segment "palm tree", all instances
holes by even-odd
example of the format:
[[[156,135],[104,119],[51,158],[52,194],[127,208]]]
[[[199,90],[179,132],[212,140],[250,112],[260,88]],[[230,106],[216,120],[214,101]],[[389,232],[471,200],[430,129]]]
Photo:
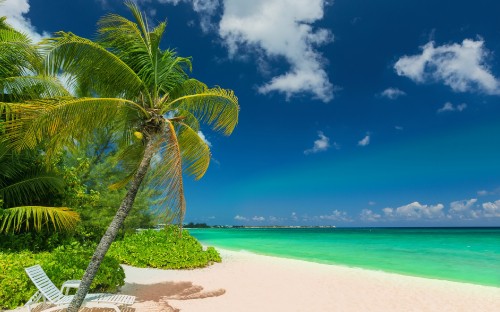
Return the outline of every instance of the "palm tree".
[[[154,168],[151,179],[162,192],[162,205],[169,211],[176,211],[178,219],[182,221],[186,206],[183,188],[183,171],[197,179],[201,178],[207,170],[211,156],[208,145],[198,135],[201,121],[226,135],[231,134],[237,123],[239,110],[237,98],[232,91],[218,87],[210,88],[196,79],[190,79],[186,71],[191,69],[190,59],[178,57],[173,50],[160,50],[160,43],[166,26],[164,22],[151,29],[136,5],[131,2],[125,2],[135,18],[135,22],[114,14],[106,15],[99,22],[97,43],[62,31],[45,43],[47,67],[52,74],[61,71],[72,76],[71,82],[80,98],[62,98],[52,101],[30,101],[25,105],[8,106],[8,122],[9,138],[17,149],[30,148],[45,139],[48,159],[57,151],[89,138],[95,129],[112,126],[113,138],[122,151],[119,166],[130,173],[127,178],[112,187],[128,186],[127,193],[115,216],[97,247],[68,311],[77,311],[87,293],[100,264],[131,208],[139,188],[149,168]]]
[[[44,168],[33,163],[34,157],[28,153],[14,154],[1,139],[5,135],[4,123],[7,111],[3,110],[8,106],[0,104],[0,203],[0,232],[40,230],[45,227],[57,229],[70,229],[74,227],[79,219],[79,215],[65,207],[48,207],[40,205],[48,203],[47,197],[60,191],[63,185],[63,181],[49,169]],[[48,75],[43,65],[43,59],[37,47],[31,41],[27,35],[17,31],[7,24],[5,17],[0,17],[0,102],[12,102],[38,99],[47,97],[64,96],[70,95],[55,76]]]

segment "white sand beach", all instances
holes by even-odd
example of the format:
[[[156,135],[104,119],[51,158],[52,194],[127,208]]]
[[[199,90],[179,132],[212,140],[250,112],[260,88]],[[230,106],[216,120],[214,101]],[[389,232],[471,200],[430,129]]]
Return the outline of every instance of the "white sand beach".
[[[468,311],[496,312],[500,311],[500,288],[406,276],[361,269],[311,263],[302,261],[257,255],[249,253],[220,250],[224,262],[207,268],[186,271],[182,270],[170,270],[144,269],[124,266],[126,274],[126,284],[122,289],[123,293],[138,295],[138,301],[133,307],[136,312],[147,311],[241,311],[420,311]]]

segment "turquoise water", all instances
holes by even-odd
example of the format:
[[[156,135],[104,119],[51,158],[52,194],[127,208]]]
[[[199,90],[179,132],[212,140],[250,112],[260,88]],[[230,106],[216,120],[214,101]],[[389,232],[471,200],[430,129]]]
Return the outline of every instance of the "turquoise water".
[[[189,229],[190,233],[204,244],[232,250],[244,250],[256,253],[328,264],[336,264],[424,277],[486,285],[500,287],[500,228],[397,228],[345,229],[303,229]]]

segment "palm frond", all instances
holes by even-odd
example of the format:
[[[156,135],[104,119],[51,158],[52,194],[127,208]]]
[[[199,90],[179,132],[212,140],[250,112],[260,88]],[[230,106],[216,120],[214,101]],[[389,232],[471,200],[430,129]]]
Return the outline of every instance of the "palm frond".
[[[28,168],[27,163],[22,161],[19,161],[19,157],[10,150],[5,142],[0,141],[0,188],[4,187],[7,183],[7,181],[11,181],[22,174],[22,172]],[[1,116],[1,109],[0,114]]]
[[[176,118],[182,120],[183,123],[187,125],[193,130],[196,132],[200,131],[200,125],[198,119],[190,112],[186,110],[181,108],[177,108],[171,113],[173,113],[172,118]]]
[[[152,187],[163,192],[160,196],[157,206],[165,211],[175,215],[181,224],[185,213],[186,205],[184,193],[182,170],[182,158],[180,146],[175,130],[174,125],[167,120],[162,135],[155,143],[158,153],[156,157],[159,159],[151,173],[150,179]]]
[[[226,135],[231,134],[237,124],[239,111],[238,100],[233,91],[224,89],[217,87],[209,89],[206,85],[194,79],[190,79],[181,85],[172,93],[163,106],[162,113],[179,108],[190,112],[201,121],[213,126],[213,130],[220,130]]]
[[[181,122],[180,122],[178,127],[177,136],[183,161],[183,165],[185,172],[194,176],[196,180],[200,179],[205,173],[209,166],[211,157],[210,150],[206,142],[201,139],[197,132],[192,129],[187,125]]]
[[[0,79],[0,90],[3,90],[4,94],[9,95],[9,100],[13,102],[20,102],[37,98],[42,97],[46,98],[70,96],[70,94],[57,78],[49,76],[20,76],[16,77],[11,77],[4,79]]]
[[[0,41],[0,78],[4,78],[14,76],[26,75],[39,72],[42,68],[42,64],[40,56],[34,47],[24,42],[12,41]]]
[[[79,214],[65,207],[55,208],[57,207],[31,206],[22,206],[3,210],[0,216],[0,233],[13,231],[16,232],[23,230],[28,231],[32,229],[36,231],[40,231],[44,228],[50,229],[51,227],[55,230],[70,230],[74,228],[80,219]]]
[[[11,140],[17,150],[32,149],[45,138],[50,138],[47,153],[49,158],[51,152],[57,151],[72,144],[73,140],[84,141],[92,135],[94,129],[103,128],[110,125],[119,125],[131,131],[149,114],[142,107],[131,101],[113,98],[80,98],[78,99],[64,99],[58,102],[43,101],[39,100],[32,103],[12,105],[8,106],[10,111],[5,122],[6,130],[5,137]]]
[[[150,39],[148,35],[149,31],[147,22],[144,17],[142,13],[136,3],[132,1],[125,1],[125,5],[128,7],[135,19],[141,32],[142,32],[142,37],[145,41],[145,45],[149,47],[151,46]]]
[[[122,170],[127,173],[125,178],[113,184],[108,187],[112,190],[120,189],[126,186],[135,175],[137,171],[145,152],[145,146],[140,142],[133,142],[135,143],[128,146],[119,150],[115,157],[115,161]]]
[[[114,97],[118,96],[131,99],[136,98],[142,93],[146,93],[146,87],[134,71],[118,57],[98,44],[89,40],[79,37],[71,33],[58,32],[56,37],[44,40],[43,48],[46,50],[46,61],[49,73],[56,74],[61,70],[68,74],[78,77],[86,77],[86,82],[93,91],[103,97]]]
[[[61,192],[64,186],[64,181],[59,177],[50,173],[34,172],[28,173],[24,173],[24,176],[15,179],[12,183],[8,183],[0,188],[0,198],[3,198],[6,206],[11,207],[22,205],[39,201],[47,194],[51,192]]]
[[[105,47],[114,53],[122,60],[133,70],[134,70],[147,87],[153,100],[152,106],[157,103],[160,96],[160,91],[166,87],[160,87],[166,81],[172,84],[178,83],[180,81],[170,74],[170,80],[165,80],[165,71],[171,71],[171,66],[167,62],[172,61],[170,56],[174,54],[169,50],[169,57],[165,57],[165,53],[159,49],[162,36],[166,27],[166,23],[161,23],[150,32],[142,15],[134,3],[130,3],[130,7],[137,21],[137,24],[119,15],[111,14],[104,17],[99,21],[99,42]],[[186,79],[184,71],[177,72],[182,74],[182,79]],[[181,64],[182,57],[177,62]]]
[[[173,93],[175,89],[183,85],[188,79],[187,70],[191,70],[192,66],[190,58],[177,57],[174,51],[168,50],[162,52],[161,58],[157,70],[157,84],[159,90],[168,96],[165,98],[172,98]],[[159,103],[160,105],[163,103]]]

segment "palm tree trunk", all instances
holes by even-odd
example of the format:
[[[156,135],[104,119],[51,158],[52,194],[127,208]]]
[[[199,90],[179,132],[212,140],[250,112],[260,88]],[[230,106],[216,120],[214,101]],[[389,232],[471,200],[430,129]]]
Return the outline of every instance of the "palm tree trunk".
[[[140,186],[148,170],[151,159],[154,156],[153,139],[148,139],[146,146],[144,155],[137,172],[129,187],[128,191],[112,221],[97,247],[83,277],[79,288],[67,310],[69,312],[77,312],[82,304],[85,297],[105,255],[110,247],[131,209]]]

